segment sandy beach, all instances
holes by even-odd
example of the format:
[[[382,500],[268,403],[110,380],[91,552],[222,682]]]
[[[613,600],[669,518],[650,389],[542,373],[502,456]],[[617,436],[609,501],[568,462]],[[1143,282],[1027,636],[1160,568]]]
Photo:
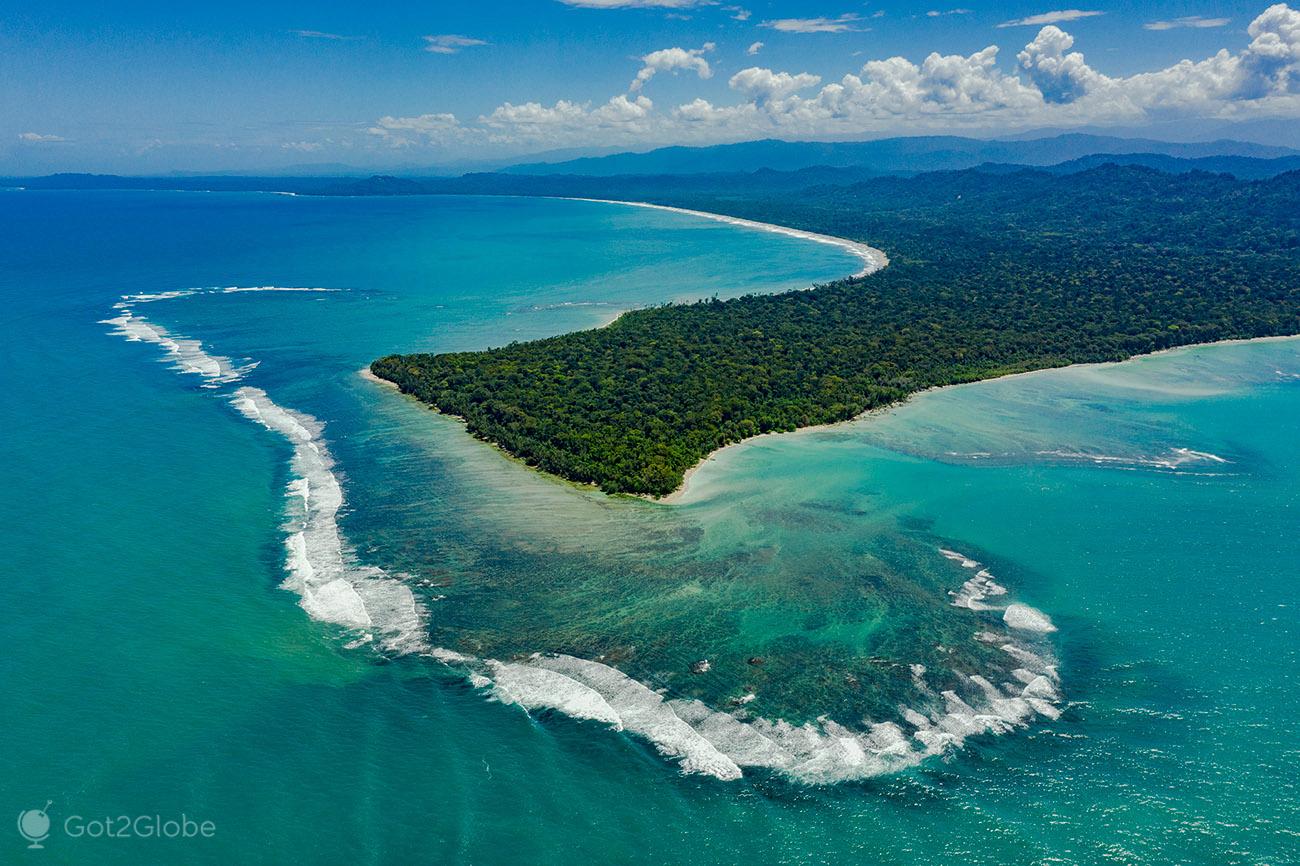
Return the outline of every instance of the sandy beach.
[[[400,392],[399,387],[394,383],[377,376],[371,371],[369,367],[364,367],[358,371],[358,375],[362,378],[369,381]]]
[[[645,202],[572,197],[561,197],[565,200],[620,205],[645,208],[693,216],[744,228],[758,230],[835,246],[845,250],[863,261],[863,267],[850,276],[857,277],[866,276],[887,266],[889,262],[888,256],[881,250],[852,240],[787,227],[719,214]]]

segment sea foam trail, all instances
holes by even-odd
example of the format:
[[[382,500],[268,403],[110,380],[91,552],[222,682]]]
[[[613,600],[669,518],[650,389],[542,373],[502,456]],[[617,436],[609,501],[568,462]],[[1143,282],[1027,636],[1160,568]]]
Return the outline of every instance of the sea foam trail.
[[[869,275],[887,266],[889,262],[887,255],[882,251],[868,245],[847,239],[736,217],[719,214],[645,202],[573,197],[564,197],[565,200],[607,204],[616,204],[657,210],[699,217],[738,227],[754,229],[838,247],[861,259],[864,266],[851,276],[858,277]]]
[[[1060,449],[1035,451],[1038,456],[1050,457],[1068,461],[1087,462],[1100,466],[1115,466],[1121,468],[1147,468],[1177,470],[1186,465],[1193,464],[1220,466],[1232,463],[1227,458],[1208,452],[1195,450],[1185,447],[1171,447],[1164,454],[1126,456]]]
[[[971,736],[1006,733],[1029,724],[1035,716],[1057,719],[1060,698],[1054,665],[1031,651],[1010,643],[1004,646],[1019,665],[1001,686],[978,674],[964,675],[965,695],[950,690],[934,693],[917,673],[918,687],[932,699],[929,708],[900,708],[901,722],[866,722],[856,730],[829,720],[796,725],[780,720],[744,719],[693,700],[669,699],[609,665],[565,655],[535,656],[523,662],[487,662],[483,684],[490,682],[494,697],[528,710],[554,709],[573,717],[595,721],[644,738],[663,755],[679,760],[683,772],[706,774],[725,781],[741,778],[744,767],[776,770],[802,783],[823,784],[868,778],[895,772],[958,748]],[[461,655],[448,663],[475,663]]]
[[[936,691],[926,683],[924,666],[912,665],[913,683],[926,705],[899,708],[900,721],[870,722],[853,729],[829,720],[794,725],[784,721],[743,717],[707,706],[698,700],[671,699],[608,665],[565,655],[536,655],[519,662],[480,661],[456,654],[440,655],[448,664],[466,666],[475,685],[489,688],[496,699],[530,710],[550,709],[634,734],[650,742],[662,755],[678,760],[683,771],[729,780],[740,778],[747,767],[774,770],[803,783],[822,784],[868,778],[902,770],[928,758],[960,748],[970,736],[1005,733],[1027,726],[1037,717],[1053,720],[1060,716],[1059,674],[1044,637],[1055,629],[1047,615],[1024,604],[993,605],[983,600],[1008,593],[977,560],[954,550],[940,549],[942,556],[976,573],[953,596],[953,604],[979,612],[1001,613],[1004,623],[1030,643],[990,631],[979,631],[974,638],[998,646],[1009,658],[1008,670],[958,674],[963,689]]]
[[[182,373],[199,375],[205,380],[202,387],[214,388],[237,381],[257,364],[252,363],[236,368],[228,357],[206,353],[199,341],[171,335],[165,328],[154,324],[127,309],[122,309],[116,317],[101,321],[114,327],[113,333],[130,341],[147,342],[161,347],[173,368]]]
[[[283,437],[292,446],[291,473],[286,496],[286,587],[299,594],[302,608],[313,618],[359,632],[355,645],[376,640],[383,648],[397,652],[425,650],[424,611],[407,585],[376,567],[359,564],[340,534],[336,518],[344,500],[341,484],[333,471],[333,461],[323,441],[323,425],[311,416],[280,407],[261,389],[243,385],[230,396],[231,403],[242,416]],[[199,340],[173,335],[134,310],[135,306],[209,293],[270,292],[318,292],[326,289],[268,287],[198,289],[127,295],[114,307],[118,315],[103,322],[114,326],[113,333],[132,341],[148,342],[161,347],[178,371],[203,377],[203,387],[217,388],[239,382],[257,363],[235,366],[229,358],[207,352]]]
[[[237,389],[231,403],[247,418],[284,437],[293,447],[291,466],[293,477],[288,486],[289,514],[286,543],[288,576],[283,586],[300,594],[302,607],[316,620],[333,623],[379,639],[384,647],[401,653],[425,648],[422,609],[408,586],[376,567],[356,564],[354,555],[343,541],[336,519],[344,500],[342,488],[333,470],[333,461],[321,438],[323,427],[313,417],[277,406],[261,389],[245,386]]]

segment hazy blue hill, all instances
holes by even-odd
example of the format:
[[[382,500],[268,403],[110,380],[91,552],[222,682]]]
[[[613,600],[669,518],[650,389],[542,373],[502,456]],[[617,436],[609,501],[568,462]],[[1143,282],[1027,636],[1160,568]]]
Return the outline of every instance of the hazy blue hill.
[[[1241,156],[1215,156],[1188,159],[1153,153],[1136,153],[1132,154],[1094,154],[1043,168],[1055,174],[1072,174],[1107,164],[1143,166],[1172,174],[1179,174],[1191,171],[1230,174],[1241,180],[1257,180],[1270,178],[1300,168],[1300,155],[1286,156],[1270,159]],[[1024,168],[1024,164],[998,163],[986,163],[977,167],[981,172],[996,173],[1010,173]]]
[[[521,165],[499,171],[467,173],[458,177],[438,176],[426,172],[359,178],[342,174],[299,176],[178,175],[150,177],[65,173],[33,178],[16,177],[0,178],[0,185],[42,189],[128,189],[151,190],[276,191],[323,195],[502,194],[651,198],[695,192],[719,195],[793,191],[821,186],[843,186],[877,177],[978,168],[981,172],[1005,174],[1026,166],[1049,168],[1054,174],[1067,174],[1109,163],[1139,165],[1175,174],[1196,171],[1227,173],[1244,180],[1264,179],[1300,167],[1300,150],[1228,140],[1189,144],[1083,134],[1068,134],[1021,141],[992,141],[951,136],[893,138],[864,142],[791,142],[768,140],[707,147],[670,147],[643,153],[623,153],[558,162]]]
[[[904,173],[969,168],[985,163],[1011,163],[1027,165],[1051,165],[1096,154],[1155,154],[1186,159],[1213,157],[1241,157],[1264,159],[1300,155],[1295,149],[1228,140],[1200,143],[1176,143],[1137,138],[1123,138],[1084,134],[1069,134],[1022,141],[994,141],[952,136],[903,137],[861,142],[793,142],[768,140],[704,147],[666,147],[644,153],[626,153],[554,163],[521,164],[504,170],[511,174],[609,176],[613,175],[748,172],[763,169],[790,171],[817,166],[867,168],[879,173]]]
[[[325,188],[321,194],[338,195],[410,195],[427,194],[429,190],[427,184],[416,180],[386,175],[375,175],[368,178]]]

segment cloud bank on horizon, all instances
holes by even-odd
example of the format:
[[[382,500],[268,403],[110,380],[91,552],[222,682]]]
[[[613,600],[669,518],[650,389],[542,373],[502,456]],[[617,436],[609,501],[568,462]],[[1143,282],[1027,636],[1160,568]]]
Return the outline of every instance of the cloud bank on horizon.
[[[1176,14],[1133,18],[1133,12],[1089,7],[1034,11],[1014,17],[943,5],[908,13],[907,29],[919,51],[873,51],[886,27],[902,28],[898,12],[863,7],[857,13],[809,6],[825,14],[781,15],[796,10],[771,0],[768,14],[721,0],[552,0],[528,10],[559,10],[575,23],[569,44],[606,55],[592,68],[574,62],[566,74],[532,75],[539,56],[563,68],[565,48],[547,49],[525,22],[526,41],[466,12],[439,31],[413,34],[410,54],[435,65],[425,72],[457,83],[452,87],[393,87],[381,94],[361,78],[355,91],[324,102],[350,105],[351,119],[264,121],[254,141],[219,141],[217,132],[188,142],[178,130],[139,132],[133,142],[127,120],[112,128],[111,146],[124,161],[170,146],[191,155],[208,146],[215,152],[344,159],[356,163],[427,162],[558,149],[718,143],[758,138],[846,138],[918,133],[999,134],[1039,128],[1140,127],[1191,119],[1220,123],[1277,119],[1300,122],[1300,10],[1285,2],[1242,10],[1239,16]],[[0,161],[6,153],[88,153],[108,145],[28,111],[0,141]],[[375,50],[380,40],[360,27],[337,30],[324,20],[320,29],[287,28],[281,32],[298,41],[308,61],[320,50],[354,52],[352,76],[376,69],[363,52]],[[1146,39],[1208,46],[1187,59],[1109,73],[1122,49],[1122,63],[1140,63],[1146,52],[1129,50]],[[971,42],[981,32],[1004,40],[966,53],[926,49],[940,40],[962,40],[966,51],[992,39]],[[273,114],[264,89],[243,95],[249,107]],[[864,45],[851,65],[843,62],[846,43]],[[635,18],[619,32],[592,26]],[[227,122],[221,133],[232,138],[242,124]],[[198,66],[190,70],[200,82],[210,81]],[[383,113],[384,103],[408,109]],[[614,45],[640,45],[632,54]]]
[[[1300,117],[1300,12],[1281,2],[1260,12],[1246,27],[1247,44],[1235,52],[1224,48],[1209,57],[1127,76],[1109,76],[1095,69],[1075,46],[1075,38],[1058,24],[1102,14],[1087,10],[1062,10],[1010,21],[998,26],[1042,26],[1006,68],[993,44],[969,55],[932,53],[917,62],[901,56],[871,60],[836,81],[823,82],[821,75],[751,66],[734,73],[727,84],[741,99],[725,105],[700,97],[661,108],[644,92],[656,73],[688,71],[705,80],[713,74],[705,55],[715,50],[713,42],[698,48],[669,47],[646,54],[631,86],[601,105],[574,101],[505,103],[467,124],[450,115],[382,118],[369,132],[392,146],[439,145],[470,140],[552,147],[591,144],[728,141],[762,136],[815,137],[879,133],[900,128],[947,131],[1142,123],[1174,115],[1222,119]],[[808,20],[795,25],[786,19],[766,23],[776,29],[824,32],[858,23],[858,15]],[[574,5],[687,7],[687,0],[575,0]],[[1221,27],[1227,20],[1190,17],[1149,23],[1149,29]]]

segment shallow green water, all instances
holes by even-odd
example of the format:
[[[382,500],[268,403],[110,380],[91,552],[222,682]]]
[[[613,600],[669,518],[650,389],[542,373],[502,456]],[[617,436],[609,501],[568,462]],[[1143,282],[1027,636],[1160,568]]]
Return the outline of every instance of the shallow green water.
[[[607,498],[536,476],[437,417],[354,374],[368,359],[393,350],[471,348],[598,324],[623,307],[677,298],[798,287],[854,269],[853,259],[830,248],[665,214],[582,203],[476,199],[340,201],[194,194],[4,194],[0,199],[5,387],[0,478],[11,599],[3,621],[1,790],[12,814],[51,801],[52,835],[40,853],[11,833],[8,858],[73,862],[553,862],[583,856],[603,862],[1086,862],[1288,863],[1300,859],[1296,683],[1300,342],[1192,349],[1114,367],[1056,371],[923,395],[906,407],[835,430],[766,438],[721,453],[696,476],[685,504],[672,508]],[[909,666],[924,663],[928,687],[971,688],[960,673],[1007,668],[1005,651],[971,636],[992,629],[1059,663],[1063,713],[867,780],[808,787],[815,773],[747,767],[736,782],[683,771],[642,736],[537,706],[530,716],[464,676],[493,670],[380,649],[386,632],[313,621],[284,589],[286,485],[296,478],[289,441],[235,412],[228,395],[246,385],[317,421],[347,498],[338,518],[352,566],[371,565],[414,589],[428,645],[505,661],[540,650],[599,657],[679,700],[695,697],[738,718],[830,719],[860,732],[863,719],[900,720],[899,702],[934,710]],[[159,345],[125,341],[100,322],[122,295],[226,285],[335,288],[338,292],[206,294],[136,305],[134,312],[252,370],[220,388],[167,368]],[[939,548],[980,560],[1014,600],[1046,612],[1060,630],[1045,637],[1005,630],[1000,613],[954,608],[948,595],[974,574]],[[209,840],[68,839],[67,817],[182,813],[217,824]],[[828,779],[846,765],[838,751],[813,767]]]

